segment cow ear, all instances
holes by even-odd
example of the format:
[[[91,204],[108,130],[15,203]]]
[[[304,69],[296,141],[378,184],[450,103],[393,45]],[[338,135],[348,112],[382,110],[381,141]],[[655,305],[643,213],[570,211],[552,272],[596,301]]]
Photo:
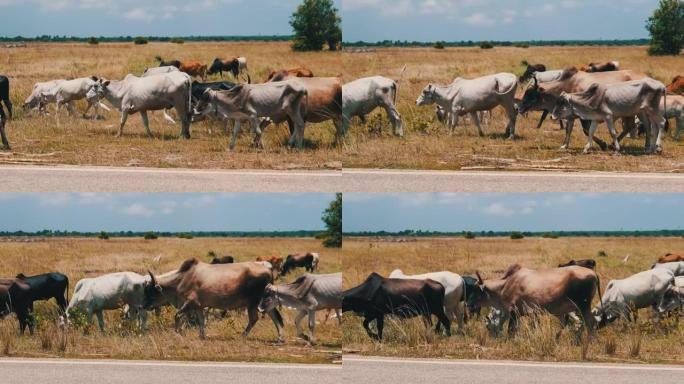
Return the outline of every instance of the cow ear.
[[[105,85],[105,87],[109,86],[110,82],[110,80],[107,80],[102,83],[104,87]]]
[[[476,271],[476,275],[478,279],[478,284],[483,286],[484,282],[479,272],[480,271]]]

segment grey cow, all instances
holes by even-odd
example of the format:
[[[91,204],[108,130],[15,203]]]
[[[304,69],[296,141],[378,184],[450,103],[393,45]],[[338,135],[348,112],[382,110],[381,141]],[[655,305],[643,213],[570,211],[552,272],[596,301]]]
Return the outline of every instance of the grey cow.
[[[342,128],[343,133],[346,133],[353,117],[357,116],[363,121],[365,121],[365,116],[378,107],[384,108],[394,128],[394,134],[401,137],[403,136],[403,124],[399,113],[396,107],[397,84],[394,80],[380,76],[374,76],[358,79],[343,85],[342,90],[342,113],[343,117]]]
[[[300,277],[292,283],[277,285],[267,285],[259,309],[267,313],[280,304],[298,311],[295,321],[295,325],[299,336],[312,343],[315,342],[314,334],[315,324],[315,312],[319,310],[334,309],[341,324],[340,310],[342,306],[342,273],[335,273],[331,274],[306,274]],[[310,336],[306,335],[300,326],[300,321],[308,314]]]

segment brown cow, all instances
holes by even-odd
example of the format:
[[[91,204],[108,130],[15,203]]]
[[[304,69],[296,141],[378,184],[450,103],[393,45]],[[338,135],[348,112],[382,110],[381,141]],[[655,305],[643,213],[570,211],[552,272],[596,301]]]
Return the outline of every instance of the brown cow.
[[[559,317],[564,328],[571,313],[579,313],[586,324],[589,333],[593,333],[594,321],[591,312],[591,304],[597,288],[600,284],[599,279],[594,271],[585,267],[573,266],[541,270],[531,270],[516,264],[508,268],[503,278],[483,281],[478,272],[478,281],[475,291],[468,301],[468,306],[471,311],[475,311],[484,306],[492,306],[492,312],[497,314],[498,318],[487,324],[492,333],[499,333],[504,322],[508,320],[508,330],[509,336],[514,335],[517,329],[520,316],[533,313],[540,309]]]
[[[301,253],[291,254],[287,256],[283,264],[282,271],[283,276],[292,270],[298,267],[303,267],[309,272],[314,272],[317,268],[319,261],[319,254],[314,252],[309,252],[305,253]]]
[[[560,264],[558,266],[559,268],[577,265],[583,267],[595,270],[596,265],[596,261],[592,259],[586,259],[574,260],[574,259],[567,262],[568,263]]]
[[[203,81],[206,81],[207,73],[206,75],[207,69],[207,65],[194,61],[189,62],[182,62],[179,68],[179,70],[186,73],[191,76],[196,77],[201,77]]]
[[[587,65],[582,65],[578,68],[582,71],[591,73],[600,72],[604,72],[615,71],[619,70],[619,62],[615,61],[609,61],[611,62],[599,63],[590,63]]]
[[[215,58],[207,73],[210,75],[217,73],[219,73],[222,78],[224,70],[231,73],[236,80],[240,73],[247,71],[247,59],[244,57],[236,57],[231,59],[227,59]]]
[[[214,265],[200,262],[196,259],[189,259],[184,262],[177,271],[170,272],[156,277],[149,271],[150,281],[145,282],[143,308],[149,309],[172,302],[179,308],[176,314],[176,330],[180,331],[181,320],[186,315],[196,316],[198,320],[200,337],[205,339],[205,328],[206,316],[204,308],[233,309],[247,308],[248,324],[242,335],[245,339],[258,320],[258,306],[267,285],[273,282],[270,269],[259,263],[218,264]],[[268,313],[277,329],[279,342],[283,340],[282,332],[283,322],[279,312],[274,308]]]
[[[684,76],[680,75],[676,75],[672,80],[672,81],[666,88],[668,92],[684,95]]]
[[[278,256],[260,256],[256,258],[256,261],[264,262],[268,262],[272,265],[274,270],[279,271],[281,270],[283,262],[283,258]]]
[[[680,254],[668,253],[666,255],[659,258],[657,262],[657,263],[661,264],[664,263],[675,262],[684,261],[684,254]]]
[[[295,67],[297,68],[283,69],[279,70],[270,72],[266,81],[267,82],[281,81],[297,77],[315,77],[312,71],[306,68],[302,67]]]

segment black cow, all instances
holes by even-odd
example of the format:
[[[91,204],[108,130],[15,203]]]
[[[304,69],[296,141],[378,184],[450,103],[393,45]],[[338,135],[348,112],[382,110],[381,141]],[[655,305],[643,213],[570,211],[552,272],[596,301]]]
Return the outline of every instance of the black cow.
[[[3,149],[10,149],[9,143],[5,133],[5,122],[8,118],[12,119],[13,115],[12,104],[9,97],[10,89],[10,85],[9,80],[6,76],[0,75],[0,138],[2,141]],[[8,115],[5,114],[3,104],[7,107],[8,111]]]
[[[558,267],[579,266],[595,270],[596,265],[596,261],[592,259],[585,259],[575,260],[573,259],[563,264],[559,264]]]
[[[463,300],[466,304],[472,299],[474,294],[477,287],[478,282],[477,278],[469,276],[462,276],[464,283],[464,295]],[[478,308],[471,313],[467,309],[465,312],[464,320],[468,321],[467,320],[468,316],[475,315],[478,319],[480,316],[480,309]]]
[[[212,259],[210,264],[229,264],[234,263],[234,257],[232,256],[223,256],[219,257],[215,257]]]
[[[314,272],[318,264],[319,257],[317,253],[310,253],[303,253],[291,254],[287,256],[285,261],[282,267],[281,275],[284,276],[292,270],[299,267],[303,267],[309,272]]]
[[[365,281],[358,286],[343,292],[342,308],[344,312],[351,311],[364,317],[363,326],[370,338],[382,341],[385,315],[393,315],[404,319],[422,316],[427,325],[432,326],[432,315],[436,315],[440,323],[446,330],[447,335],[451,335],[449,320],[444,312],[444,300],[445,290],[442,285],[430,279],[422,280],[385,278],[376,273],[371,273]],[[372,333],[369,324],[376,320],[377,334]]]
[[[239,62],[237,58],[223,60],[219,58],[215,58],[207,73],[207,74],[211,75],[216,73],[220,73],[221,78],[223,75],[223,71],[232,73],[233,77],[237,78],[240,71],[240,67]]]
[[[64,312],[68,304],[65,294],[68,295],[69,282],[68,277],[63,274],[56,272],[47,273],[33,276],[26,276],[22,274],[17,275],[16,279],[29,285],[31,289],[31,301],[55,299],[60,309]],[[31,310],[33,309],[31,302]]]
[[[530,65],[527,61],[523,61],[522,60],[521,65],[526,66],[526,70],[525,71],[519,78],[519,82],[523,82],[529,80],[535,72],[544,72],[547,70],[545,65],[543,64],[536,64]]]
[[[160,67],[165,66],[173,66],[180,69],[181,63],[179,60],[172,60],[166,61],[161,58],[163,57],[157,56],[154,58],[160,63],[159,65]]]
[[[31,290],[30,286],[20,279],[0,279],[0,319],[12,312],[16,313],[19,323],[20,333],[22,336],[28,327],[30,334],[34,334],[35,324],[33,316],[33,303],[31,299]]]
[[[191,87],[191,91],[193,102],[194,103],[198,101],[201,98],[205,91],[209,89],[219,91],[232,89],[236,84],[231,82],[225,81],[210,82],[202,83],[193,80]]]

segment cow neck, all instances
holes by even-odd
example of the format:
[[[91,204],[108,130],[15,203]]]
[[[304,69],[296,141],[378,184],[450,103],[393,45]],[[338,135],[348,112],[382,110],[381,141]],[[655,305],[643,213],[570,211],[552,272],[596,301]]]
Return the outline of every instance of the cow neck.
[[[455,96],[457,92],[452,92],[452,87],[456,82],[455,80],[452,84],[448,85],[434,85],[434,89],[433,94],[438,97],[434,98],[436,103],[449,111],[451,110],[451,105],[453,97]]]
[[[105,88],[104,97],[116,108],[121,110],[123,95],[124,81],[112,80],[109,85]]]

